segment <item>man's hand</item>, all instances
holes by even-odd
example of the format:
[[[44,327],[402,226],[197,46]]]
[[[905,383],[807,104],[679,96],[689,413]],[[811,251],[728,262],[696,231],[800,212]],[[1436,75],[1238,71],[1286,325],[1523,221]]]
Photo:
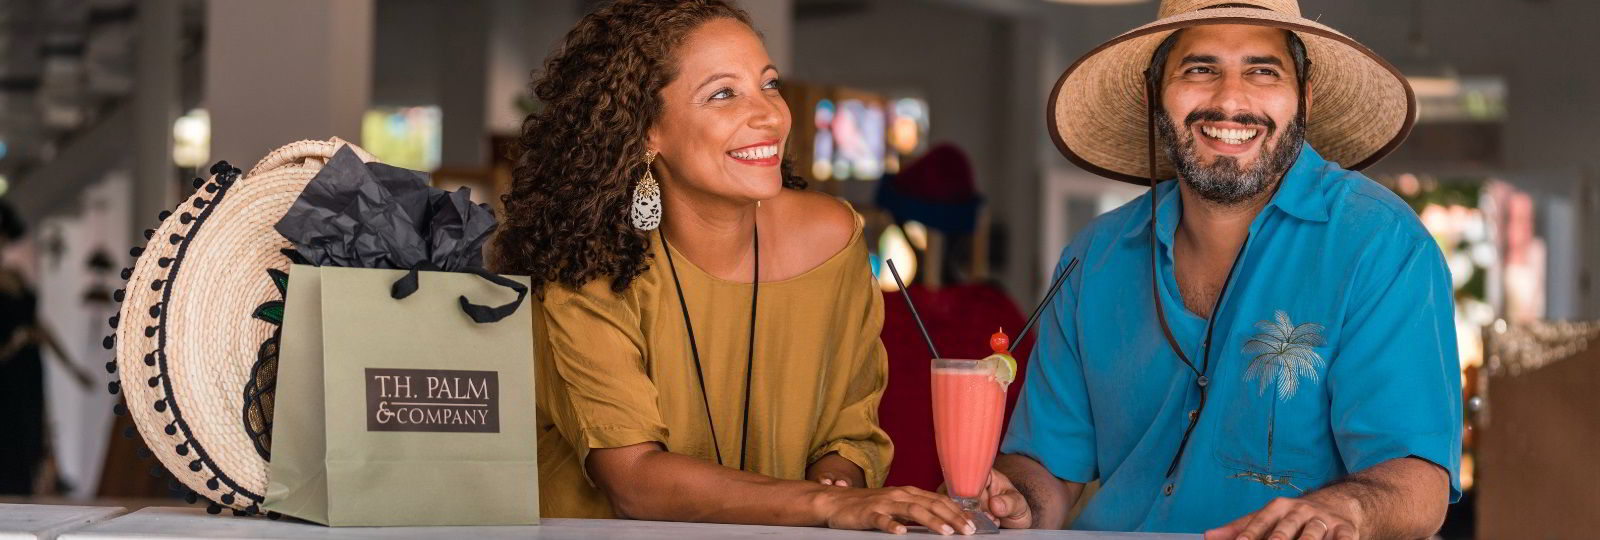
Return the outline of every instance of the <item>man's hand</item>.
[[[1031,510],[1023,494],[1017,490],[1008,477],[996,469],[991,471],[987,484],[978,496],[980,507],[986,510],[1000,527],[1023,529],[1032,527],[1034,522]]]
[[[1278,498],[1259,510],[1205,534],[1206,539],[1295,540],[1299,539],[1420,538],[1433,535],[1443,523],[1449,498],[1450,476],[1445,469],[1420,458],[1408,457],[1388,460],[1297,499]]]
[[[1327,494],[1317,492],[1302,498],[1277,498],[1256,512],[1244,516],[1228,524],[1205,533],[1205,540],[1354,540],[1359,538],[1364,516],[1360,502],[1335,493]]]

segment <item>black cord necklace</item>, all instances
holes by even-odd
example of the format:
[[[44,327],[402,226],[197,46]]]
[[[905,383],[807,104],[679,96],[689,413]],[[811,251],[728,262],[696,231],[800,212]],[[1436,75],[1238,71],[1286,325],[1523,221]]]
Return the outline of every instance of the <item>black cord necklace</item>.
[[[1224,306],[1230,284],[1248,245],[1249,237],[1248,232],[1238,251],[1214,303],[1211,313],[1206,319],[1206,328],[1201,351],[1202,363],[1198,366],[1184,353],[1166,319],[1161,296],[1162,284],[1158,274],[1159,263],[1158,238],[1158,206],[1156,171],[1156,107],[1147,104],[1156,103],[1158,98],[1150,71],[1146,70],[1145,81],[1147,124],[1147,150],[1150,190],[1150,240],[1151,270],[1150,274],[1155,313],[1165,340],[1182,363],[1194,373],[1196,386],[1200,393],[1198,406],[1191,412],[1177,450],[1166,472],[1166,477],[1171,478],[1180,463],[1192,434],[1207,403],[1210,381],[1208,376],[1213,333],[1217,317]],[[1301,94],[1301,110],[1304,110],[1304,90]],[[1180,196],[1175,188],[1173,196]]]
[[[754,260],[752,278],[752,295],[749,331],[749,344],[744,389],[739,462],[739,469],[744,470],[746,465],[751,383],[752,379],[757,308],[758,303],[760,254],[759,241],[759,227],[753,227]],[[690,315],[671,251],[664,234],[657,229],[664,248],[676,289],[686,328],[708,426],[711,434],[715,454],[719,465],[727,466],[722,456],[704,379],[704,373],[693,329]]]

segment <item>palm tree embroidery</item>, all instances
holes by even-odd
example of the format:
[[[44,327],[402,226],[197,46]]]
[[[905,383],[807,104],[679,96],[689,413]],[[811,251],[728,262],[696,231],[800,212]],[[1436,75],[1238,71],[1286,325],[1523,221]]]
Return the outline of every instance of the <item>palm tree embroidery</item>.
[[[1276,383],[1278,401],[1287,401],[1297,393],[1301,378],[1306,378],[1313,384],[1319,382],[1319,370],[1326,364],[1314,348],[1326,343],[1321,333],[1324,329],[1323,325],[1315,323],[1294,324],[1284,310],[1275,310],[1275,321],[1260,321],[1254,326],[1263,331],[1244,343],[1243,352],[1255,355],[1245,374],[1245,380],[1258,380],[1258,394],[1264,394],[1269,383]]]
[[[1264,395],[1269,384],[1276,387],[1275,399],[1271,400],[1267,430],[1267,470],[1272,471],[1273,445],[1276,408],[1279,401],[1286,402],[1298,392],[1302,377],[1314,385],[1320,381],[1319,373],[1326,363],[1314,348],[1324,344],[1325,340],[1321,334],[1326,327],[1316,323],[1293,324],[1288,314],[1282,310],[1276,310],[1273,321],[1259,321],[1255,326],[1262,331],[1247,341],[1242,352],[1254,355],[1245,374],[1245,381],[1258,381],[1258,395]],[[1233,475],[1228,478],[1245,478],[1276,489],[1286,485],[1299,491],[1303,491],[1292,483],[1287,475],[1274,475],[1269,473],[1247,472]]]

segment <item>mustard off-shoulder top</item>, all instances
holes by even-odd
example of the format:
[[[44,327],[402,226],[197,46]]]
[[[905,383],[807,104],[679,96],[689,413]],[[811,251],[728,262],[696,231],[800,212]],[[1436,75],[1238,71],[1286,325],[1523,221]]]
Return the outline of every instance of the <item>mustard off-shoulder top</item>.
[[[675,453],[717,461],[681,307],[662,242],[654,241],[650,268],[623,293],[612,293],[609,279],[594,280],[577,289],[549,283],[534,315],[540,504],[542,517],[610,518],[616,516],[607,498],[588,480],[583,462],[591,448],[612,448],[654,441]],[[878,423],[878,407],[886,382],[887,360],[879,335],[883,320],[883,300],[870,269],[861,216],[856,215],[855,232],[845,248],[817,267],[787,280],[760,283],[750,397],[746,470],[782,479],[803,479],[808,465],[834,451],[862,468],[870,488],[882,486],[892,455],[892,444]],[[722,280],[700,269],[672,250],[700,352],[708,400],[723,458],[730,467],[738,467],[750,325],[751,284]]]

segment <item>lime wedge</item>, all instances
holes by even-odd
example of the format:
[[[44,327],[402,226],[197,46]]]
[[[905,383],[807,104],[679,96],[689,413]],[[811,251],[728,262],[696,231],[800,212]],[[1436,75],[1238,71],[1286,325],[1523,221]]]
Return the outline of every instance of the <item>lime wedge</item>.
[[[1015,360],[1011,355],[1004,353],[999,353],[988,356],[985,360],[990,362],[994,367],[994,379],[1004,385],[1008,385],[1016,379],[1017,364]]]

